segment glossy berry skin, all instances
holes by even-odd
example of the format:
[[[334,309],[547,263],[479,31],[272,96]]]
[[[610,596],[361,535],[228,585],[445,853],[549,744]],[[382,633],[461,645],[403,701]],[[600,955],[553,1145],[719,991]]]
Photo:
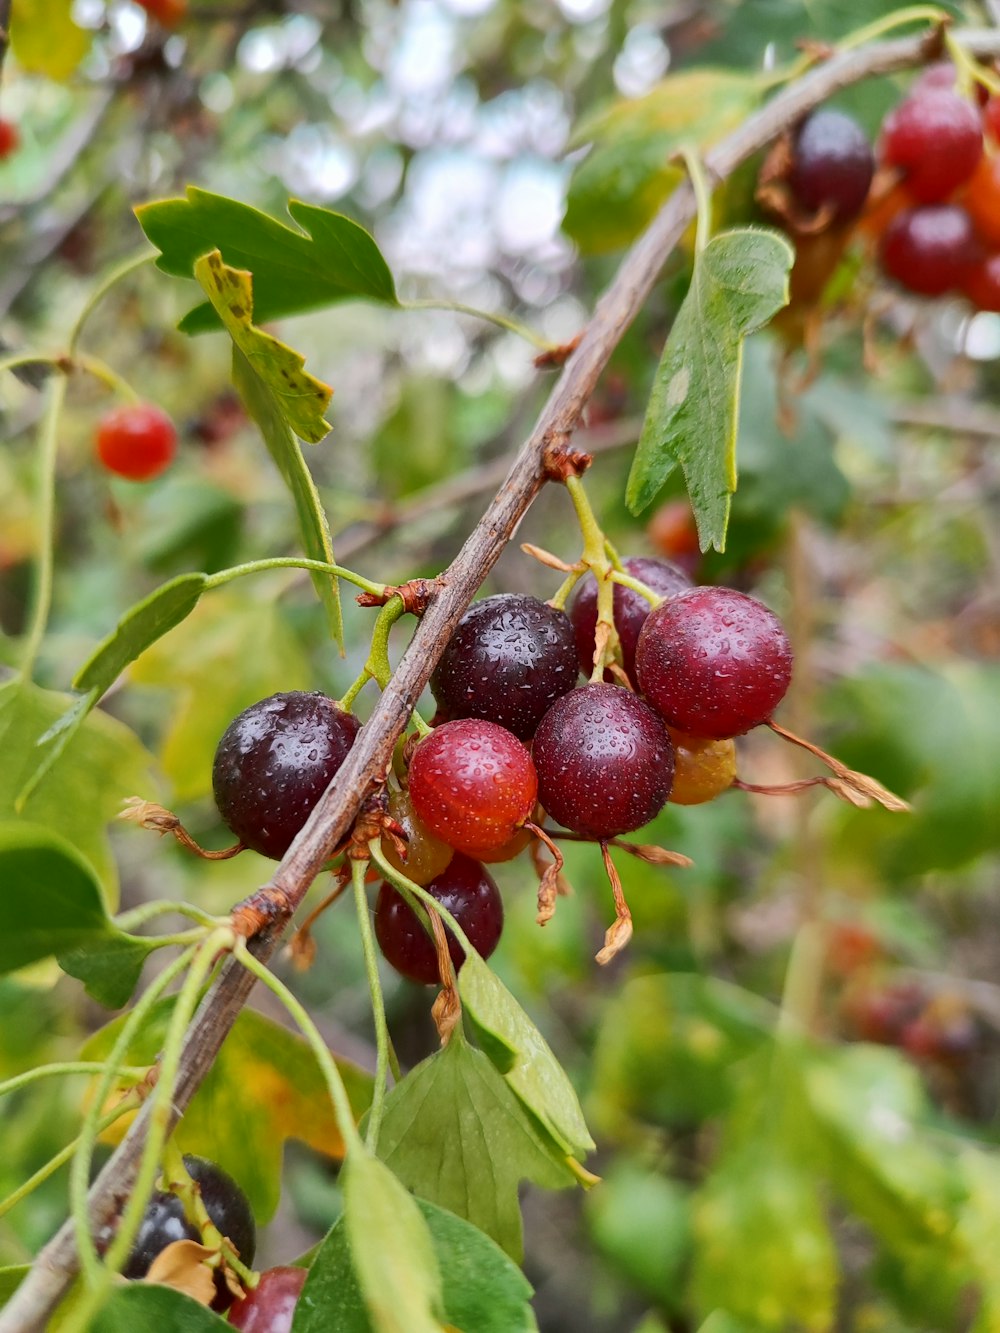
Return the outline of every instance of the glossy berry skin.
[[[768,720],[787,690],[792,671],[792,653],[787,636],[778,618],[760,602],[736,590],[722,587],[697,587],[668,600],[651,613],[641,633],[636,658],[638,681],[647,699],[672,727],[697,737],[723,739],[739,735]]]
[[[103,466],[112,473],[132,481],[147,481],[161,474],[172,463],[176,450],[176,432],[172,420],[162,409],[151,403],[124,404],[105,415],[99,423],[96,436],[96,453]]]
[[[596,578],[589,573],[576,587],[568,608],[575,635],[580,667],[588,677],[593,672],[598,594]],[[623,667],[630,680],[634,680],[635,650],[641,628],[651,610],[649,601],[631,589],[616,584],[613,593],[613,615],[621,646]],[[660,557],[635,556],[622,560],[625,571],[664,597],[670,597],[691,586],[691,580],[677,564]],[[614,678],[607,672],[604,678],[610,682]]]
[[[20,136],[17,126],[12,122],[0,118],[0,162],[12,155],[20,145]]]
[[[963,207],[945,204],[903,210],[892,220],[883,237],[879,259],[885,272],[910,291],[924,296],[939,296],[959,286],[967,272],[980,258],[980,250],[970,216]]]
[[[882,157],[885,165],[898,167],[906,173],[906,183],[912,194],[922,203],[934,203],[942,201],[970,177],[982,155],[982,127],[977,109],[951,89],[933,87],[904,100],[884,120],[882,132]]]
[[[353,745],[361,724],[322,693],[291,692],[275,694],[250,706],[231,723],[218,744],[213,767],[213,791],[222,820],[244,845],[272,859],[281,859]]]
[[[457,853],[445,871],[427,886],[427,891],[452,914],[482,957],[488,958],[496,948],[503,929],[503,904],[497,885],[479,862]],[[382,883],[375,908],[375,934],[384,957],[399,974],[419,984],[438,984],[440,979],[435,946],[423,924],[395,888],[388,883]],[[464,951],[446,926],[450,956],[457,972],[465,958]]]
[[[537,775],[529,752],[513,734],[497,724],[479,719],[461,719],[440,725],[416,747],[409,767],[409,790],[415,812],[433,834],[467,856],[476,857],[504,846],[531,816],[538,795]]]
[[[823,213],[832,222],[848,221],[859,214],[866,200],[874,172],[874,153],[865,132],[851,116],[832,108],[819,108],[802,122],[795,137],[788,183],[797,203],[804,211],[814,214]]]
[[[994,155],[984,155],[963,192],[962,201],[971,218],[978,236],[991,247],[1000,247],[1000,159]]]
[[[245,1333],[289,1333],[300,1293],[308,1275],[308,1270],[300,1267],[277,1267],[261,1272],[257,1286],[242,1299],[235,1302],[228,1313],[229,1324]]]
[[[197,1156],[185,1155],[183,1159],[186,1170],[200,1187],[202,1200],[212,1221],[224,1237],[230,1240],[244,1263],[251,1264],[256,1250],[256,1226],[247,1198],[231,1176],[214,1163]],[[186,1219],[181,1199],[173,1193],[157,1191],[152,1196],[144,1214],[133,1248],[122,1270],[125,1278],[136,1279],[144,1277],[156,1256],[170,1244],[183,1239],[199,1240],[199,1231]]]
[[[497,594],[473,604],[463,616],[432,676],[429,685],[443,715],[449,719],[480,718],[498,723],[522,740],[530,740],[549,705],[577,684],[578,666],[572,625],[567,615],[534,597],[517,594]]]
[[[389,797],[389,814],[404,830],[407,836],[407,855],[405,860],[400,857],[391,838],[385,833],[382,838],[382,852],[392,866],[420,886],[426,885],[445,869],[454,855],[454,849],[433,836],[416,814],[408,791],[395,791]]]
[[[734,742],[730,739],[708,739],[696,737],[668,728],[674,748],[675,767],[673,783],[669,799],[671,803],[690,806],[709,802],[730,788],[736,776],[736,759]]]
[[[962,278],[962,290],[976,308],[981,311],[1000,312],[1000,253],[994,253],[968,269]]]
[[[646,702],[621,686],[594,682],[565,696],[548,711],[536,735],[533,752],[539,777],[540,800],[550,816],[567,828],[594,839],[609,839],[645,826],[663,807],[670,793],[674,767],[672,743],[663,722]]]

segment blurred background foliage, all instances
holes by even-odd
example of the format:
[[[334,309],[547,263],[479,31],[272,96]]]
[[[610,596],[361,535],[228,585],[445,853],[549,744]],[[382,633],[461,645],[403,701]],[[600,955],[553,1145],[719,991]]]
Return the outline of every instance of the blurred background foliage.
[[[534,876],[526,862],[498,867],[509,915],[497,969],[528,1006],[583,1092],[598,1141],[599,1189],[524,1197],[527,1269],[543,1333],[684,1333],[717,1311],[712,1333],[793,1329],[898,1333],[1000,1327],[998,1119],[1000,751],[999,318],[946,301],[923,307],[880,290],[858,251],[849,251],[825,319],[821,365],[811,382],[793,331],[756,337],[746,352],[737,493],[726,553],[697,558],[681,493],[670,495],[648,531],[627,516],[621,494],[659,351],[688,277],[679,251],[616,355],[589,410],[590,491],[610,536],[626,554],[660,550],[693,563],[698,577],[754,591],[786,618],[798,658],[784,720],[913,801],[911,817],[845,808],[826,793],[789,798],[730,793],[706,808],[668,808],[644,837],[691,855],[694,868],[621,867],[637,928],[630,951],[605,972],[591,961],[612,905],[594,849],[568,848],[574,890],[545,932],[534,926]],[[793,57],[797,39],[832,40],[893,6],[826,0],[559,0],[192,0],[186,21],[168,33],[127,0],[74,0],[77,57],[67,59],[65,6],[52,5],[52,43],[7,59],[0,105],[23,142],[0,167],[0,336],[9,351],[58,352],[98,275],[142,243],[132,206],[197,184],[283,216],[288,196],[340,209],[372,230],[404,295],[512,313],[554,342],[577,333],[618,257],[677,179],[665,160],[680,138],[717,138],[761,99],[761,75]],[[228,340],[174,332],[198,292],[149,268],[113,291],[90,322],[85,345],[178,420],[182,456],[167,477],[143,487],[110,479],[92,463],[92,431],[111,398],[95,381],[76,376],[60,432],[56,604],[37,679],[60,690],[125,608],[172,574],[295,551],[294,513],[230,385]],[[454,554],[552,385],[517,336],[453,311],[399,312],[355,305],[292,320],[280,330],[333,389],[332,434],[308,455],[343,561],[384,582],[437,572]],[[364,662],[371,616],[347,601],[347,660],[338,659],[306,578],[286,570],[211,593],[189,620],[150,649],[102,705],[141,740],[86,776],[114,806],[126,770],[213,846],[224,840],[210,797],[211,755],[228,720],[276,689],[344,690]],[[0,663],[15,663],[38,535],[33,476],[40,394],[29,373],[0,385]],[[0,983],[0,1077],[76,1051],[107,1019],[74,982],[43,965]],[[252,855],[205,867],[147,833],[114,831],[122,905],[175,896],[221,912],[268,876]],[[370,1068],[369,1004],[357,938],[336,909],[317,925],[318,962],[294,981],[335,1050]],[[339,1212],[335,1164],[291,1140],[280,1207],[266,1237],[264,1261],[286,1261],[312,1244]],[[73,1089],[46,1084],[4,1104],[3,1197],[77,1132]],[[24,1263],[65,1213],[59,1176],[0,1221],[0,1264]],[[427,994],[385,973],[391,1021],[405,1064],[434,1048]],[[565,495],[550,487],[517,534],[574,560],[578,544]],[[767,733],[740,742],[740,775],[756,783],[786,782],[813,770]],[[483,591],[554,592],[554,577],[512,546]],[[839,99],[872,132],[907,80],[868,81]],[[813,1016],[814,1045],[787,1049],[772,1038],[801,1005]],[[719,210],[748,217],[751,170],[728,183]],[[862,319],[876,309],[879,323],[863,347]],[[693,78],[676,96],[664,76]]]

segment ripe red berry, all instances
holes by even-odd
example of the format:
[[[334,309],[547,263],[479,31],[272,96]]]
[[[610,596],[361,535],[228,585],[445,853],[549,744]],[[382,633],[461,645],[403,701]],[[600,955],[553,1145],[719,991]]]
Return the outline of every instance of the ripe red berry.
[[[674,767],[672,744],[665,725],[649,705],[628,690],[614,684],[592,683],[563,697],[552,706],[538,729],[533,747],[541,801],[548,814],[565,827],[594,839],[608,839],[644,826],[663,808],[670,791]]]
[[[95,449],[101,462],[111,472],[132,481],[147,481],[161,474],[171,464],[176,448],[176,432],[171,418],[159,407],[148,402],[121,405],[103,417],[98,426]]]
[[[963,192],[962,201],[970,216],[980,238],[990,246],[1000,247],[1000,158],[993,155],[984,155]]]
[[[866,200],[874,171],[874,155],[868,138],[859,124],[850,116],[836,109],[823,107],[815,111],[801,123],[794,140],[788,184],[798,204],[808,213],[825,213],[831,222],[849,220],[859,214]]]
[[[486,854],[506,844],[531,816],[537,797],[537,776],[528,750],[512,733],[497,724],[479,719],[461,719],[440,725],[416,747],[409,767],[409,788],[414,810],[434,835],[470,857]]]
[[[984,127],[995,143],[1000,141],[1000,97],[989,97],[983,108],[983,121]]]
[[[880,255],[881,264],[886,273],[912,292],[928,296],[939,296],[959,286],[968,271],[981,256],[971,219],[965,209],[956,205],[942,204],[905,210],[897,215],[889,225],[883,237]]]
[[[786,692],[791,677],[792,651],[780,620],[760,602],[740,592],[724,587],[695,587],[663,603],[650,614],[641,632],[636,654],[638,683],[650,702],[672,727],[699,737],[723,739],[739,735],[768,720]]]
[[[497,947],[503,928],[503,903],[496,883],[480,863],[458,852],[444,871],[426,886],[427,890],[456,920],[480,955],[487,959]],[[437,984],[440,978],[435,945],[423,924],[395,888],[385,881],[380,888],[375,911],[375,934],[384,957],[395,970],[408,979],[421,984]],[[465,958],[464,950],[446,926],[450,957],[457,972]]]
[[[12,122],[0,118],[0,162],[12,155],[20,145],[20,135],[17,126]]]
[[[231,723],[218,744],[213,767],[213,790],[221,818],[244,845],[276,861],[284,855],[352,746],[361,724],[322,693],[291,692],[275,694],[250,706]]]
[[[430,688],[442,712],[447,719],[484,718],[504,726],[521,740],[529,740],[551,702],[574,687],[579,673],[572,626],[567,615],[532,596],[500,593],[473,604],[462,618],[431,677]]]
[[[630,680],[634,680],[635,650],[640,631],[651,609],[649,601],[631,589],[616,583],[613,594],[613,615],[621,646],[623,667]],[[576,587],[568,608],[574,631],[580,667],[588,677],[593,672],[598,593],[596,579],[589,573]],[[670,597],[691,586],[691,580],[678,565],[659,557],[635,556],[622,561],[625,571],[664,597]],[[613,681],[612,673],[606,673],[605,680]]]
[[[228,1317],[230,1325],[246,1333],[290,1333],[295,1310],[303,1286],[308,1275],[308,1270],[300,1267],[277,1267],[261,1272],[257,1286],[231,1306]]]
[[[933,87],[903,101],[885,119],[882,135],[882,157],[886,165],[898,167],[906,172],[906,183],[912,194],[922,203],[939,203],[971,176],[982,154],[982,132],[979,114],[971,104],[950,89]]]
[[[1000,253],[995,253],[988,256],[967,270],[962,278],[962,290],[976,308],[981,311],[1000,312]]]

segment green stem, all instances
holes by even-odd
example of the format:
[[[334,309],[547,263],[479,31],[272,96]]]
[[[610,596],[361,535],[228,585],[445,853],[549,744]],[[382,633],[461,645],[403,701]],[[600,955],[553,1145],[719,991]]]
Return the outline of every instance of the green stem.
[[[564,609],[566,603],[576,584],[585,573],[585,569],[570,571],[554,596],[550,599],[549,604],[553,609],[560,610]]]
[[[55,534],[55,479],[60,417],[66,396],[67,382],[65,376],[52,377],[47,387],[48,401],[40,424],[38,444],[38,485],[39,489],[38,518],[39,539],[32,608],[20,670],[22,681],[31,679],[47,625],[52,602]]]
[[[348,1151],[364,1151],[364,1146],[357,1128],[343,1079],[329,1050],[310,1016],[292,992],[262,963],[250,953],[244,940],[240,939],[236,944],[233,955],[278,998],[300,1029],[311,1048],[325,1079],[341,1137]]]
[[[187,1219],[199,1231],[204,1247],[217,1251],[245,1285],[256,1286],[257,1275],[244,1264],[230,1242],[220,1231],[213,1221],[205,1205],[200,1188],[186,1168],[181,1150],[172,1137],[164,1146],[162,1158],[162,1176],[165,1188],[180,1199]]]
[[[65,367],[59,358],[37,354],[21,353],[0,359],[0,373],[12,370],[22,366],[33,365],[47,365],[54,371],[63,371]]]
[[[982,84],[994,96],[1000,95],[1000,80],[994,71],[976,61],[965,49],[952,32],[946,30],[944,39],[946,48],[956,68],[957,82],[962,95],[968,98],[973,98],[976,83]]]
[[[381,873],[408,897],[416,898],[422,907],[436,910],[466,953],[482,958],[456,919],[446,908],[425,889],[415,883],[391,865],[382,853],[378,839],[369,842],[369,852]],[[430,932],[429,919],[424,926]]]
[[[382,608],[377,618],[373,631],[370,651],[366,665],[367,670],[383,690],[388,686],[392,671],[388,653],[389,634],[393,625],[404,613],[405,608],[402,598],[396,595]]]
[[[174,914],[189,918],[208,928],[212,928],[224,924],[224,920],[212,916],[196,906],[186,903],[167,900],[157,900],[120,914],[114,918],[114,924],[120,929],[129,933],[153,920],[165,915]]]
[[[453,301],[428,299],[404,302],[399,307],[406,311],[435,310],[451,311],[472,316],[514,333],[538,349],[544,351],[551,351],[555,345],[524,324],[510,317],[495,313],[482,311],[474,307]]]
[[[936,6],[923,4],[919,4],[904,8],[888,14],[850,33],[837,44],[837,51],[844,52],[877,40],[889,32],[906,25],[923,22],[935,25],[947,24],[951,22],[951,15]]]
[[[106,1069],[105,1062],[78,1061],[51,1064],[38,1067],[0,1083],[0,1097],[10,1094],[34,1083],[51,1077],[80,1074],[93,1075],[104,1073]],[[115,1070],[115,1078],[133,1078],[138,1081],[144,1078],[148,1072],[148,1067],[132,1066],[122,1066]]]
[[[130,403],[137,403],[142,399],[135,389],[120,375],[101,359],[89,355],[79,354],[74,358],[74,367],[91,375],[106,385],[110,390]]]
[[[655,607],[664,600],[663,596],[641,581],[622,571],[612,570],[609,576],[611,582],[631,589],[650,603],[651,607]]]
[[[206,590],[220,587],[244,576],[275,569],[294,568],[326,573],[343,578],[373,596],[382,597],[385,592],[385,585],[372,581],[353,571],[338,565],[301,557],[276,557],[250,562],[221,571],[206,578],[205,586]]]
[[[691,146],[684,145],[678,151],[684,162],[696,200],[696,229],[695,248],[696,254],[702,253],[711,237],[711,195],[702,163],[696,152]]]
[[[411,720],[415,729],[422,739],[430,735],[433,729],[430,726],[422,717],[420,713],[414,708],[411,714]]]
[[[385,1011],[384,999],[378,972],[377,955],[365,886],[366,861],[354,860],[352,864],[352,881],[363,949],[365,967],[372,1003],[377,1049],[377,1057],[375,1079],[366,1135],[366,1146],[375,1153],[385,1105],[389,1060],[390,1040]]]
[[[597,654],[591,677],[592,682],[603,680],[604,668],[613,656],[618,644],[618,637],[614,622],[613,594],[614,590],[611,580],[612,565],[607,553],[605,536],[594,514],[581,479],[575,476],[566,478],[565,485],[574,507],[583,539],[582,564],[593,572],[597,581],[597,626],[607,626],[608,637],[604,652]]]
[[[154,252],[144,249],[142,253],[136,253],[119,262],[100,280],[76,320],[71,331],[68,345],[71,357],[75,354],[84,325],[95,308],[113,286],[143,265],[152,261],[157,257]]]

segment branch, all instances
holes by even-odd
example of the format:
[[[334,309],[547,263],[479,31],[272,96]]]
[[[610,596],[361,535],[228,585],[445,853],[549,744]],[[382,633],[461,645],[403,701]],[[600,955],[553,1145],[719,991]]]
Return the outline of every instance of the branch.
[[[662,267],[695,214],[693,193],[686,183],[677,188],[648,229],[627,254],[568,361],[532,433],[522,447],[494,499],[446,572],[391,680],[340,769],[267,885],[271,901],[282,904],[269,925],[252,941],[251,951],[264,962],[272,955],[282,931],[331,852],[346,835],[365,796],[384,775],[416,701],[457,624],[544,482],[545,451],[569,441],[603,369],[651,290]],[[915,66],[936,55],[936,44],[924,33],[839,54],[790,85],[705,155],[704,166],[711,182],[718,183],[812,109],[854,82]],[[240,963],[227,961],[187,1033],[172,1110],[174,1123],[183,1113],[209,1068],[254,983]],[[0,1316],[0,1333],[33,1333],[42,1330],[73,1279],[78,1264],[72,1225],[67,1222],[40,1253],[31,1271]],[[91,1188],[90,1215],[95,1231],[114,1219],[135,1178],[149,1116],[149,1102]],[[988,58],[1000,55],[1000,32],[966,31],[960,38],[972,55]]]

